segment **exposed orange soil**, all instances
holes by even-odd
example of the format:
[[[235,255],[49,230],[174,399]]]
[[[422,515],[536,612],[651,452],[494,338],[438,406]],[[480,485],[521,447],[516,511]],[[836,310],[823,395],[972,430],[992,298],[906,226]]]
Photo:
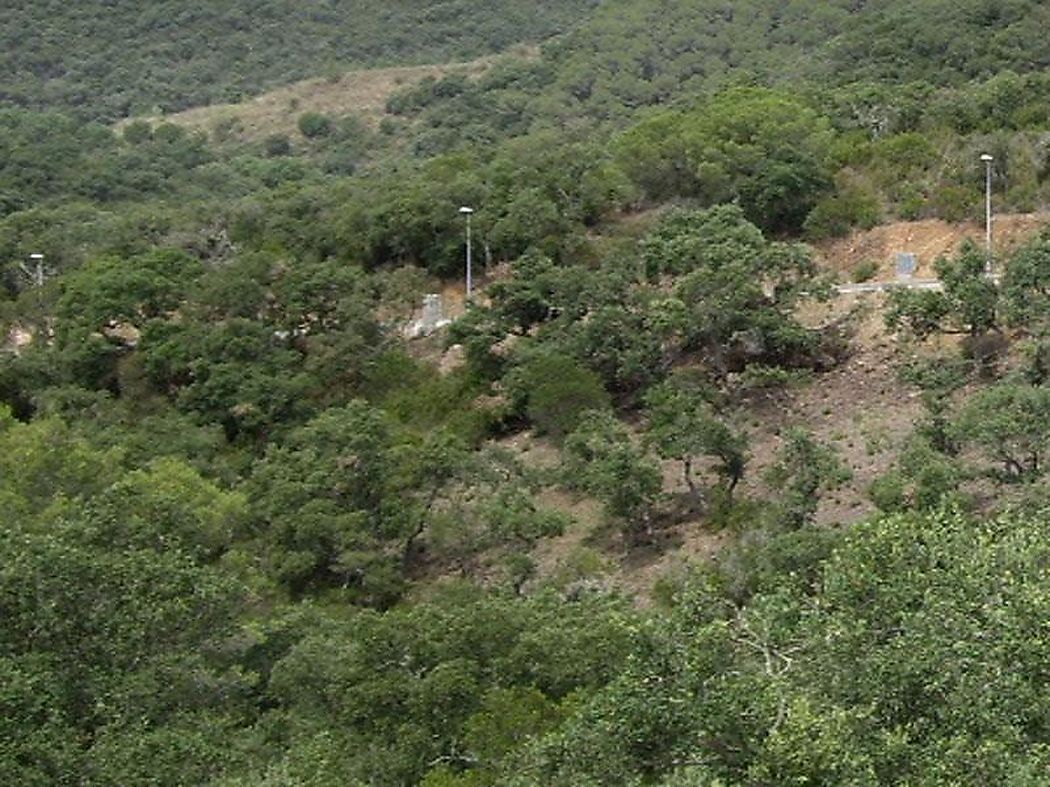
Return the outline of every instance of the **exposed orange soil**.
[[[953,254],[967,237],[983,245],[985,240],[985,229],[983,223],[968,222],[956,225],[937,218],[918,221],[889,223],[866,231],[855,231],[845,238],[822,242],[815,245],[818,262],[825,268],[843,274],[841,278],[848,279],[850,272],[863,262],[874,262],[878,267],[874,280],[881,281],[895,279],[895,254],[899,252],[911,252],[917,255],[916,277],[935,277],[934,264],[939,257]],[[1028,214],[1003,214],[993,218],[993,250],[1000,254],[1008,253],[1022,244],[1036,232],[1050,224],[1050,212]]]
[[[923,411],[919,392],[899,381],[899,364],[916,349],[904,347],[885,329],[882,317],[886,296],[880,292],[840,296],[825,304],[808,304],[799,314],[803,322],[814,327],[851,314],[854,331],[849,358],[839,366],[806,382],[746,402],[738,426],[748,432],[751,460],[737,494],[769,499],[777,495],[762,479],[778,454],[786,428],[800,425],[836,449],[853,476],[842,488],[826,495],[820,502],[816,521],[824,526],[850,525],[876,512],[867,495],[870,483],[890,469]],[[594,501],[552,488],[542,501],[573,516],[577,522],[565,535],[539,544],[535,552],[540,580],[558,577],[583,549],[596,550],[609,562],[598,582],[620,588],[644,604],[651,602],[654,582],[688,562],[709,559],[734,538],[731,533],[714,531],[700,515],[692,515],[659,533],[654,545],[629,549],[602,524],[601,507]],[[965,237],[982,238],[978,225],[951,225],[937,220],[891,224],[818,246],[818,261],[827,269],[846,273],[866,258],[880,262],[879,279],[894,277],[893,253],[911,250],[919,255],[918,276],[933,275],[932,262],[940,255],[953,253]],[[998,249],[1014,249],[1050,222],[1050,214],[1002,216],[996,226]],[[532,467],[556,467],[558,451],[549,441],[526,434],[505,441]],[[664,462],[664,491],[673,498],[686,492],[678,462]],[[956,352],[957,336],[931,340],[922,352]],[[448,310],[453,313],[461,309],[460,285],[450,285],[444,293]]]

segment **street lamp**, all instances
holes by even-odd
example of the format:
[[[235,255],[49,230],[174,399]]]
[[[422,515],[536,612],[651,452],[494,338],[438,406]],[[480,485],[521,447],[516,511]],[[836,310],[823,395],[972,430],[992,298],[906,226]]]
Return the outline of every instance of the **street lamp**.
[[[40,253],[30,253],[29,258],[32,265],[32,271],[22,263],[18,264],[25,276],[38,288],[42,287],[44,282],[44,255]]]
[[[472,252],[471,229],[471,217],[474,211],[471,207],[464,206],[459,208],[459,213],[466,217],[466,298],[469,302],[472,296]]]
[[[980,160],[985,163],[986,185],[986,273],[992,273],[992,205],[991,201],[992,191],[992,164],[994,157],[987,153],[980,155]]]

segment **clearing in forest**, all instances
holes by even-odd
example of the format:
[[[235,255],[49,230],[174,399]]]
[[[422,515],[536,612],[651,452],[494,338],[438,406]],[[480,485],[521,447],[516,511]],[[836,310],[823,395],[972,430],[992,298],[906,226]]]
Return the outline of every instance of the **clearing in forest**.
[[[503,57],[529,58],[537,56],[537,49],[522,46],[504,54],[480,58],[469,62],[356,70],[330,76],[306,80],[282,87],[242,102],[199,107],[168,115],[130,119],[121,122],[120,127],[138,119],[154,124],[169,123],[238,141],[256,141],[275,134],[299,136],[297,121],[302,114],[312,112],[337,117],[353,114],[374,127],[386,112],[386,103],[391,95],[428,77],[439,79],[454,72],[477,79]]]

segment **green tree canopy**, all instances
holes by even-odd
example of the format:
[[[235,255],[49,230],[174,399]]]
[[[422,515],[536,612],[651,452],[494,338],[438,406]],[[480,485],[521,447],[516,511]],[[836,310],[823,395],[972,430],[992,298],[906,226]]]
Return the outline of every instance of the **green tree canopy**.
[[[787,576],[741,609],[713,598],[710,585],[698,580],[684,594],[652,649],[517,762],[509,783],[628,785],[640,781],[671,784],[786,783],[929,784],[1034,783],[1050,761],[1040,685],[1047,660],[1040,625],[1049,602],[1042,579],[1046,550],[1041,513],[1031,517],[1007,516],[980,524],[953,512],[893,516],[852,528],[820,567],[814,589],[794,589]]]
[[[964,406],[955,424],[955,432],[961,441],[973,443],[982,449],[988,458],[1000,465],[999,477],[1005,480],[1031,480],[1040,477],[1044,471],[1043,464],[1050,440],[1050,390],[1045,386],[1033,386],[1022,383],[1000,382],[977,393]]]
[[[791,313],[803,293],[819,294],[821,288],[812,259],[804,246],[766,241],[760,230],[745,219],[740,207],[726,205],[703,211],[680,211],[672,213],[645,239],[644,259],[651,276],[666,272],[677,275],[676,296],[684,305],[686,347],[700,351],[715,372],[722,374],[753,361],[784,365],[803,362],[815,349],[816,336],[802,328]]]
[[[826,155],[832,136],[830,124],[809,107],[786,95],[759,89],[730,90],[690,112],[645,121],[618,141],[621,159],[626,170],[657,199],[672,196],[695,197],[706,205],[737,201],[750,221],[771,231],[798,230],[819,197],[830,185]]]
[[[730,494],[742,478],[747,464],[746,441],[742,435],[732,430],[716,413],[708,397],[694,387],[670,381],[653,388],[646,395],[649,423],[646,437],[655,447],[662,458],[682,461],[684,481],[692,494],[698,494],[693,465],[695,458],[702,456],[710,457],[716,460],[715,470],[724,482],[726,490]]]
[[[607,411],[594,411],[583,418],[578,428],[567,437],[565,444],[566,460],[564,470],[573,485],[598,497],[605,505],[608,516],[619,524],[628,540],[652,533],[654,506],[662,488],[662,477],[658,465],[635,445],[628,431]]]

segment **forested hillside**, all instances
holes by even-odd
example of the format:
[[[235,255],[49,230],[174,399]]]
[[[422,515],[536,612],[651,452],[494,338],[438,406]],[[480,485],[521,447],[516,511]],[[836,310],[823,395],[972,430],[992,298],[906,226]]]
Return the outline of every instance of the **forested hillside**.
[[[551,46],[560,86],[592,113],[612,113],[727,86],[766,82],[793,84],[809,81],[825,86],[865,82],[943,86],[987,79],[1003,71],[1036,72],[1050,66],[1050,48],[1041,33],[1050,21],[1050,10],[1038,0],[991,3],[980,0],[934,0],[918,3],[901,0],[782,0],[773,3],[763,0],[679,2],[672,0],[614,0],[604,3],[588,23]]]
[[[23,4],[0,19],[0,636],[0,785],[385,786],[1043,785],[1050,765],[1047,525],[1050,520],[1050,91],[1047,4],[1033,0],[462,2],[117,2]],[[862,292],[850,285],[894,278],[895,252],[915,251],[929,226],[964,242],[919,264],[924,287]],[[440,62],[428,75],[371,81],[368,113],[350,101],[308,101],[310,86],[368,79],[361,66]],[[244,134],[246,104],[188,118],[175,110],[255,94],[285,84]],[[420,321],[424,295],[441,293],[448,324]],[[464,298],[467,216],[468,208],[475,292]],[[987,186],[997,223],[983,245]]]
[[[905,2],[901,0],[735,0],[634,0],[476,3],[469,0],[409,0],[393,4],[364,0],[234,2],[221,5],[156,2],[148,6],[120,0],[116,2],[35,3],[8,10],[1,21],[0,100],[10,106],[65,109],[83,118],[107,119],[233,100],[306,77],[335,73],[353,66],[443,62],[468,59],[570,31],[547,48],[558,89],[602,117],[704,90],[759,81],[879,82],[956,85],[972,79],[987,79],[1005,70],[1018,73],[1037,72],[1050,66],[1050,48],[1041,32],[1050,24],[1050,11],[1038,0]]]
[[[516,43],[541,41],[574,25],[596,4],[596,0],[478,2],[474,0],[402,0],[396,3],[369,0],[241,0],[219,3],[160,0],[144,5],[133,0],[94,0],[72,3],[46,0],[6,9],[0,21],[0,102],[9,106],[64,109],[81,118],[107,120],[154,111],[175,111],[190,106],[233,100],[273,86],[362,65],[441,62],[466,59],[505,49]]]

